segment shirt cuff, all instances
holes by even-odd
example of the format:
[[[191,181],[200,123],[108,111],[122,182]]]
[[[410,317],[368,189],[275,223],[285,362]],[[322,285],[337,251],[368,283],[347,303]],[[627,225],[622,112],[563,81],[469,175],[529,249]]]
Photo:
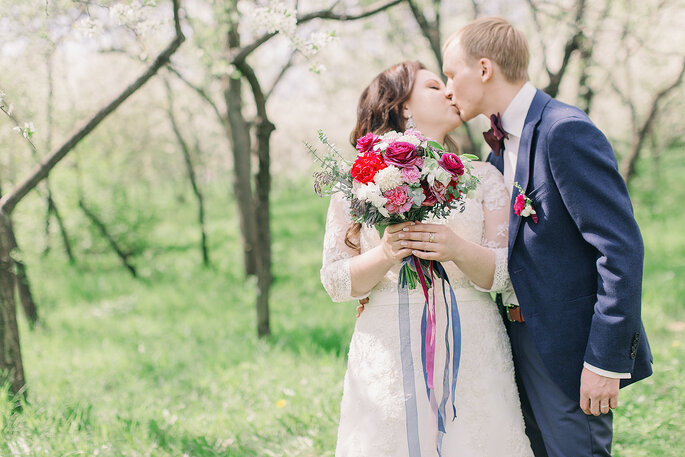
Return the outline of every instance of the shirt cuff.
[[[595,367],[591,365],[584,361],[584,367],[593,372],[599,375],[610,378],[619,379],[631,379],[631,373],[618,373],[605,370]]]

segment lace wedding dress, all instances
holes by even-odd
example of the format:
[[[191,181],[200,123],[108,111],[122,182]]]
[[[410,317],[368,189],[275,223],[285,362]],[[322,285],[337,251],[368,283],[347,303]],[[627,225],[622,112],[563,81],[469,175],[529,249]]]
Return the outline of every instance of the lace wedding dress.
[[[452,261],[444,265],[456,296],[461,324],[461,354],[455,394],[456,420],[449,404],[444,435],[439,439],[437,415],[426,393],[421,354],[421,321],[425,299],[420,288],[409,291],[409,332],[411,344],[409,383],[403,370],[400,346],[399,302],[397,290],[399,263],[367,294],[370,300],[356,323],[350,346],[342,400],[336,457],[435,457],[440,443],[442,457],[533,457],[525,431],[515,380],[510,344],[500,315],[489,294],[473,285]],[[446,219],[435,219],[431,223],[446,224],[461,237],[495,250],[496,268],[492,291],[501,291],[510,286],[507,268],[507,231],[509,196],[504,186],[501,174],[490,164],[475,163],[475,172],[481,181],[475,198],[465,200],[464,212],[455,211]],[[321,280],[332,299],[337,302],[361,298],[351,296],[349,260],[359,253],[344,244],[345,234],[351,223],[348,202],[338,193],[331,197],[326,226]],[[442,397],[446,346],[443,338],[448,319],[442,293],[436,293],[437,336],[434,377],[435,393],[438,399]],[[381,242],[376,229],[362,226],[359,242],[362,253]]]

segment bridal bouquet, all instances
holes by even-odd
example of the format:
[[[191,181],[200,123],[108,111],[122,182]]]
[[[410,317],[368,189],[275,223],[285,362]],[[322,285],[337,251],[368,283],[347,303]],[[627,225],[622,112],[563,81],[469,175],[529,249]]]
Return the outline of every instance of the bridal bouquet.
[[[392,131],[382,135],[367,134],[358,139],[356,146],[358,156],[352,161],[347,159],[329,142],[322,130],[318,131],[320,141],[327,146],[327,154],[320,156],[314,147],[306,143],[305,145],[321,164],[321,170],[315,173],[315,190],[320,197],[340,190],[350,202],[350,213],[354,221],[376,227],[381,238],[387,225],[411,221],[423,221],[431,217],[446,218],[453,209],[463,207],[462,197],[477,187],[478,179],[472,173],[473,166],[469,163],[475,156],[446,152],[440,144],[422,135],[418,130],[411,129],[401,133]],[[419,278],[417,272],[419,260],[415,258],[413,269],[409,262],[403,262],[399,278],[411,289],[415,289]]]
[[[410,221],[423,221],[430,217],[445,218],[455,209],[464,210],[463,197],[477,188],[478,180],[469,161],[477,157],[448,152],[438,143],[422,135],[419,131],[410,129],[402,133],[392,131],[382,135],[367,134],[356,140],[357,157],[352,161],[346,159],[328,140],[325,134],[319,129],[319,139],[327,148],[327,153],[321,157],[315,148],[306,142],[305,145],[321,164],[321,170],[314,173],[316,193],[321,196],[340,191],[350,202],[350,213],[354,221],[376,227],[381,238],[387,225]],[[444,296],[448,286],[450,299],[448,311],[452,325],[446,325],[445,342],[451,328],[454,347],[452,354],[452,407],[456,418],[454,403],[461,342],[460,320],[455,295],[443,266],[438,261],[426,261],[412,255],[403,259],[399,274],[398,292],[400,305],[408,303],[408,289],[416,289],[420,283],[426,301],[421,326],[422,350],[424,354],[423,371],[429,397],[434,394],[433,372],[435,361],[436,323],[435,287],[431,298],[428,290],[433,284],[434,275],[442,281]],[[440,432],[445,432],[446,415],[444,409],[450,390],[445,388],[438,412]],[[411,347],[408,334],[400,334],[401,346],[405,348]],[[400,314],[400,328],[410,328],[402,324],[409,314]],[[445,364],[445,379],[449,379],[448,364]]]

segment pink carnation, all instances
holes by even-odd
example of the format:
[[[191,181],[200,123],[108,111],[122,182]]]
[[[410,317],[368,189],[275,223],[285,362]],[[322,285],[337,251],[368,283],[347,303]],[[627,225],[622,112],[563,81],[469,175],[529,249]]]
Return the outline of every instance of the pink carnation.
[[[414,184],[420,182],[421,172],[417,167],[413,166],[411,167],[406,167],[401,169],[403,178],[407,183]]]
[[[388,200],[385,206],[389,214],[399,214],[408,211],[412,206],[413,200],[408,193],[408,188],[406,185],[391,189],[384,193],[384,197]]]

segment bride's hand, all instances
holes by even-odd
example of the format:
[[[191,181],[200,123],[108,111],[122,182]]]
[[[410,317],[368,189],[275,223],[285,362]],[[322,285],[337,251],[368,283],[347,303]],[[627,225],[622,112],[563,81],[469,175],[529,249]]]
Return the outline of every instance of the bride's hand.
[[[384,256],[388,262],[393,263],[393,264],[399,262],[404,258],[411,255],[411,248],[402,245],[400,234],[405,233],[403,230],[410,227],[415,223],[412,222],[406,222],[398,224],[392,225],[387,227],[380,243],[381,249]]]
[[[405,228],[397,235],[400,240],[400,244],[404,249],[408,249],[410,253],[422,259],[440,261],[438,262],[452,261],[456,260],[458,247],[462,239],[457,235],[446,225],[436,224],[432,224],[416,223]]]

